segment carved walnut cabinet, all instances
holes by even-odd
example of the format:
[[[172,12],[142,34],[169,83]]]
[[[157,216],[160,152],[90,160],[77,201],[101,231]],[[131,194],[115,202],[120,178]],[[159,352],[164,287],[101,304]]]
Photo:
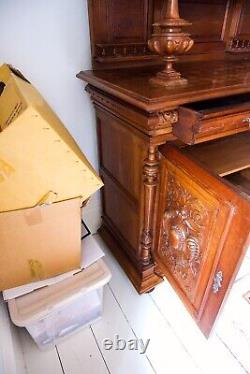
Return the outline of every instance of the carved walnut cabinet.
[[[158,35],[160,27],[164,27],[164,38],[169,38],[169,30],[166,25],[172,22],[185,24],[183,20],[177,21],[172,8],[171,17],[164,18],[167,5],[178,6],[176,1],[150,0],[89,0],[89,14],[93,63],[93,70],[78,73],[78,77],[89,84],[85,87],[95,107],[96,112],[101,174],[105,185],[102,193],[103,209],[103,224],[100,232],[121,264],[139,293],[148,292],[166,277],[176,291],[204,334],[208,336],[243,259],[249,243],[250,213],[250,73],[250,2],[241,0],[179,1],[180,14],[193,24],[188,29],[191,37],[179,30],[178,34],[194,40],[194,46],[175,62],[175,58],[164,57],[167,67],[163,71],[162,59],[147,42]]]

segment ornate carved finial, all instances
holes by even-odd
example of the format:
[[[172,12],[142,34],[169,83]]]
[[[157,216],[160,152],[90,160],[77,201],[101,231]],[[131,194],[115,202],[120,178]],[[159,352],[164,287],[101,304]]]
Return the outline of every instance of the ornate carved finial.
[[[162,21],[153,24],[154,32],[151,39],[148,41],[149,49],[153,52],[163,56],[163,61],[167,63],[165,69],[157,74],[156,77],[151,78],[150,81],[154,84],[166,86],[173,86],[187,83],[186,79],[182,78],[180,73],[175,71],[172,64],[177,60],[176,55],[184,54],[190,50],[194,43],[189,34],[182,32],[182,28],[192,24],[180,18],[179,13],[178,0],[168,0],[166,14]]]

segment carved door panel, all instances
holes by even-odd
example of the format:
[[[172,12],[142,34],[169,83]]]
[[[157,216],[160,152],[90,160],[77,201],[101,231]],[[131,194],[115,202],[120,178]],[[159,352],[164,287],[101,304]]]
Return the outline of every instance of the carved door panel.
[[[246,250],[249,241],[250,215],[250,200],[239,191],[221,178],[206,170],[176,148],[170,145],[165,145],[160,150],[162,155],[161,166],[161,178],[159,212],[157,224],[159,241],[155,253],[155,258],[161,272],[165,274],[170,283],[175,289],[204,334],[208,336],[212,328],[222,303],[233,281]]]

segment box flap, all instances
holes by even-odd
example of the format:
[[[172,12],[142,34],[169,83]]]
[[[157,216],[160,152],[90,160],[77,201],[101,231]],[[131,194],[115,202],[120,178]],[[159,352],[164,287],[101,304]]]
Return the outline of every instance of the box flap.
[[[80,271],[80,267],[74,270],[42,281],[34,282],[25,285],[3,291],[3,297],[5,301],[24,295],[33,291],[37,289],[57,283],[63,281],[63,280],[71,277],[75,274]],[[81,269],[84,269],[90,266],[104,256],[104,253],[98,243],[93,236],[90,235],[82,240],[81,249]]]
[[[25,101],[28,105],[33,107],[39,116],[40,115],[56,133],[61,140],[66,144],[67,144],[71,151],[75,153],[80,160],[83,161],[94,174],[96,172],[83,154],[78,145],[67,129],[66,129],[59,118],[44,99],[40,93],[36,90],[34,86],[28,83],[24,80],[19,78],[20,77],[15,77],[15,82]]]
[[[0,138],[0,212],[33,207],[50,189],[57,194],[57,202],[77,196],[81,196],[83,202],[104,185],[70,134],[36,89],[24,79],[13,73],[7,65],[2,65],[0,69],[0,81],[2,81],[2,94],[0,98],[0,131],[2,130]]]
[[[81,260],[81,202],[80,198],[75,198],[45,206],[37,206],[32,208],[0,213],[0,234],[1,240],[0,263],[0,290],[4,290],[33,282],[40,281],[75,269],[80,266]]]

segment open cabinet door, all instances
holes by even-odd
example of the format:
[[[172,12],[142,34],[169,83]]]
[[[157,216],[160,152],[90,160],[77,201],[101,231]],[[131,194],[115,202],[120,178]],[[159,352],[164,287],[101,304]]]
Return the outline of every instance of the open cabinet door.
[[[223,301],[233,282],[248,246],[249,242],[250,214],[250,204],[249,197],[218,176],[207,170],[179,149],[171,145],[165,145],[160,148],[161,156],[161,179],[159,209],[159,214],[157,222],[158,234],[159,239],[155,253],[155,259],[161,272],[165,275],[178,294],[204,334],[208,336],[213,326]]]

